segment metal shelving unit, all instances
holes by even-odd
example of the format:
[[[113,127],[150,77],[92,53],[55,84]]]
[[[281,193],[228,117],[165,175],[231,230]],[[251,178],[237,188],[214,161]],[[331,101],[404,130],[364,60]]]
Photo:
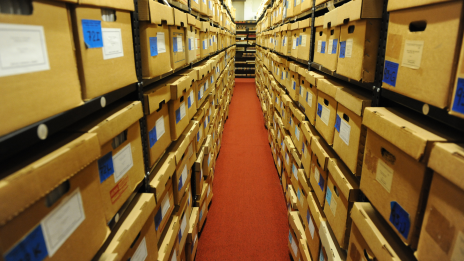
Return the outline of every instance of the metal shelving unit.
[[[251,53],[256,53],[256,50],[249,50],[248,48],[252,47],[256,47],[256,42],[249,44],[248,41],[256,41],[256,21],[250,21],[237,21],[237,25],[243,25],[247,28],[237,29],[237,34],[246,34],[246,37],[238,37],[236,34],[236,40],[247,41],[247,44],[242,44],[236,43],[237,48],[243,47],[245,51],[236,50],[236,53],[241,55],[239,56],[236,55],[235,68],[236,78],[253,78],[255,74],[255,63],[240,63],[245,61],[250,61],[255,60],[255,56],[244,56],[244,54]],[[243,67],[249,67],[252,69],[247,70],[239,69]],[[254,37],[250,37],[250,35],[254,35]]]

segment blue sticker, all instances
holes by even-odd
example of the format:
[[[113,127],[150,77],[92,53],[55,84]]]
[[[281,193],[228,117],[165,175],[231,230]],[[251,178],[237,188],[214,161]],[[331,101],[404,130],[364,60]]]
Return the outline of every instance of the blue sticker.
[[[326,42],[324,41],[322,41],[321,44],[321,53],[325,53],[326,46]]]
[[[192,46],[191,39],[190,37],[188,40],[188,44],[189,48],[188,46],[189,50],[192,50]]]
[[[180,229],[178,234],[178,238],[179,242],[178,243],[180,244],[182,237],[182,230]]]
[[[192,100],[190,96],[188,96],[188,108],[190,109],[192,105]]]
[[[149,132],[149,138],[150,148],[152,148],[158,140],[157,141],[157,137],[156,126],[154,126]]]
[[[290,230],[289,232],[289,241],[291,244],[292,240],[292,236]]]
[[[394,87],[396,87],[397,74],[398,72],[399,64],[386,60],[385,61],[385,66],[384,70],[383,79],[382,81]]]
[[[322,250],[322,247],[320,250],[319,261],[325,261]]]
[[[391,212],[389,220],[405,239],[408,239],[408,236],[410,228],[410,216],[400,205],[400,204],[395,201],[390,202],[391,208]]]
[[[179,107],[176,111],[176,124],[178,124],[181,119],[180,110],[180,109]]]
[[[299,43],[299,37],[297,37],[296,40],[296,47],[298,47]]]
[[[320,118],[321,117],[322,111],[322,105],[319,103],[318,102],[317,114]]]
[[[45,259],[48,255],[48,253],[43,233],[42,229],[40,225],[35,228],[4,256],[4,261],[41,261]]]
[[[299,188],[298,189],[297,196],[299,201],[300,200],[301,194],[301,192]]]
[[[156,214],[155,217],[155,228],[158,232],[158,229],[162,220],[162,212],[161,207]]]
[[[177,37],[173,37],[173,52],[178,52],[177,39]]]
[[[102,48],[103,46],[102,33],[101,21],[99,20],[94,20],[82,19],[81,21],[83,33],[84,41],[88,49],[89,48]]]
[[[200,216],[199,220],[202,220],[202,217],[203,213],[204,212],[200,211]]]
[[[332,193],[329,187],[328,186],[326,193],[326,200],[329,206],[331,205],[331,203]]]
[[[198,132],[197,135],[197,142],[199,142],[200,138],[200,132]]]
[[[320,175],[319,182],[318,184],[322,191],[324,191],[324,185],[325,181],[321,174]]]
[[[285,37],[284,37],[282,46],[285,46]]]
[[[464,78],[458,78],[456,89],[455,96],[452,108],[453,111],[461,113],[464,113]]]
[[[331,49],[332,54],[336,54],[337,50],[337,45],[338,41],[337,39],[333,39],[333,43],[332,50]]]
[[[302,35],[300,35],[299,38],[299,43],[301,46],[302,40]]]
[[[297,89],[296,88],[296,82],[294,80],[293,85],[293,90]]]
[[[204,40],[203,42],[203,47],[204,51],[206,49],[206,45]],[[226,57],[226,59],[227,59],[227,58]]]
[[[337,113],[336,117],[335,128],[337,131],[338,132],[340,132],[340,129],[341,119]]]
[[[309,92],[307,92],[306,95],[306,101],[308,104],[308,97],[309,99],[308,95],[309,97]]]
[[[149,37],[150,51],[151,56],[156,56],[158,55],[157,38],[158,37]]]
[[[209,39],[210,47],[212,45],[212,41],[213,40]]]
[[[284,72],[282,72],[281,74],[281,78],[283,81],[284,77]]]
[[[105,155],[98,160],[98,164],[100,179],[101,183],[103,182],[109,177],[114,174],[114,169],[112,157],[112,153],[111,151]]]
[[[183,184],[182,179],[182,175],[179,179],[178,188],[178,190],[179,192],[182,188]]]
[[[296,4],[297,0],[294,0],[294,6],[298,5]]]
[[[339,58],[345,58],[346,46],[346,41],[341,41],[340,43],[340,47]]]
[[[307,210],[307,213],[306,218],[309,225],[311,219],[309,210]]]
[[[302,154],[304,154],[305,148],[305,143],[302,143]]]
[[[198,91],[198,100],[201,100],[201,93],[202,92]]]

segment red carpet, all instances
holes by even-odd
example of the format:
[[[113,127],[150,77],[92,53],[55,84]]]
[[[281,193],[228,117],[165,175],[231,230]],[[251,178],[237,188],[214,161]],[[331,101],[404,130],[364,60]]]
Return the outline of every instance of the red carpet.
[[[196,261],[214,260],[290,260],[287,244],[289,231],[286,204],[272,156],[259,100],[256,94],[254,79],[236,79],[236,85],[233,98],[230,105],[229,118],[225,125],[221,150],[217,161],[213,188],[214,194],[211,206],[200,238],[196,257]]]

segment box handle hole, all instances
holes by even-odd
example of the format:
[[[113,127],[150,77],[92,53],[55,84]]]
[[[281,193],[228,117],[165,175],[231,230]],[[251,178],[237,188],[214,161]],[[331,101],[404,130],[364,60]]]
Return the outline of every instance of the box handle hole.
[[[102,20],[106,22],[115,22],[117,19],[116,14],[114,9],[102,8],[101,10],[102,16]]]
[[[389,151],[382,147],[381,150],[381,154],[384,159],[389,162],[390,162],[393,166],[396,160],[396,157],[391,153]]]
[[[0,0],[0,13],[6,14],[21,15],[29,15],[33,14],[33,9],[32,0],[19,0],[21,1],[15,0]]]
[[[329,105],[329,101],[326,99],[324,99],[324,103],[327,107]]]
[[[56,202],[64,195],[70,190],[70,184],[69,180],[66,180],[66,181],[62,183],[57,187],[47,194],[46,199],[46,207],[50,207]]]
[[[334,35],[334,30],[332,29],[331,31],[331,35]]]
[[[348,33],[350,34],[354,33],[355,29],[355,25],[350,25],[348,28]]]
[[[343,116],[342,116],[345,121],[349,122],[349,116],[347,114],[343,113]]]
[[[410,32],[418,32],[425,31],[427,25],[426,21],[415,21],[410,23],[409,28]]]

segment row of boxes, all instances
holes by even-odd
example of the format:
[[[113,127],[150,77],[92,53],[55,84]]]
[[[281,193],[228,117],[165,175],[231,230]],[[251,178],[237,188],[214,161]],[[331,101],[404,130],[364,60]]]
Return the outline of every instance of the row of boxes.
[[[146,110],[139,101],[115,104],[90,117],[67,128],[60,137],[51,137],[43,145],[30,148],[18,158],[5,165],[1,171],[1,217],[0,227],[2,256],[6,260],[48,259],[53,260],[122,260],[148,255],[158,260],[166,260],[174,254],[179,257],[192,255],[191,251],[183,251],[190,241],[189,250],[196,248],[196,232],[198,228],[198,217],[193,215],[195,181],[191,183],[194,165],[198,158],[196,148],[201,122],[189,119],[183,129],[178,128],[179,138],[170,144],[163,156],[152,169],[148,184],[151,193],[139,194],[137,189],[145,178],[140,121]],[[232,47],[205,63],[210,64],[222,57],[227,64],[218,78],[226,78],[228,82],[218,81],[209,89],[203,104],[214,108],[210,112],[212,118],[207,124],[209,131],[205,133],[211,141],[211,153],[207,161],[212,170],[207,173],[204,187],[209,202],[212,196],[212,185],[215,161],[220,148],[223,128],[233,90],[233,79],[229,70],[233,67],[232,58],[236,55]],[[166,90],[175,97],[177,88],[171,87]],[[168,131],[155,133],[155,137],[167,135]],[[167,100],[169,106],[177,101]]]
[[[222,6],[221,1],[217,0],[189,0],[191,8],[195,11],[205,16],[209,16],[211,20],[219,25],[228,29],[234,33],[236,29],[236,25],[232,21],[226,9]],[[187,6],[188,6],[187,0],[176,0],[179,2]]]
[[[370,108],[363,97],[347,86],[327,86],[333,81],[321,75],[302,71],[301,76],[317,88],[318,108],[328,99],[327,94],[332,93],[331,97],[337,97],[337,118],[329,124],[334,126],[342,142],[346,143],[343,133],[351,133],[355,128],[345,124],[358,121],[363,143],[355,153],[358,163],[356,170],[361,176],[360,181],[355,177],[356,173],[348,167],[347,160],[334,143],[331,148],[325,129],[317,127],[319,122],[325,122],[324,109],[318,109],[315,122],[307,121],[312,119],[305,109],[304,115],[294,103],[299,100],[291,92],[297,92],[291,72],[300,71],[289,68],[292,85],[278,78],[283,74],[277,72],[280,64],[274,54],[267,55],[260,50],[257,57],[257,91],[264,109],[271,148],[287,199],[291,229],[289,237],[290,250],[296,259],[307,252],[304,244],[298,248],[300,242],[306,240],[312,258],[332,256],[337,260],[358,260],[362,247],[367,248],[367,257],[381,259],[387,255],[379,242],[387,242],[390,258],[396,256],[402,260],[415,260],[413,249],[418,260],[449,260],[460,259],[462,246],[458,223],[464,219],[461,205],[446,196],[444,191],[449,190],[455,197],[464,195],[463,186],[456,178],[462,163],[458,158],[464,154],[464,146],[448,142],[461,141],[458,133],[432,125],[404,112],[388,108]],[[353,203],[361,200],[361,191],[372,203]],[[350,111],[359,116],[346,121],[345,115]],[[372,219],[368,226],[361,222],[367,218]],[[443,222],[449,228],[444,237]],[[338,108],[346,109],[342,114]],[[359,212],[364,218],[360,219]],[[302,86],[300,78],[300,91]]]

